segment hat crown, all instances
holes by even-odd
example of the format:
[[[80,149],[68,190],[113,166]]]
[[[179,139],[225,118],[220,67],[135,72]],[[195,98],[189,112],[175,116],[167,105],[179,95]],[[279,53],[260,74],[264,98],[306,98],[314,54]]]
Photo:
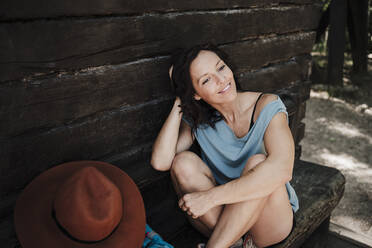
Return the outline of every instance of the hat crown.
[[[54,202],[54,208],[56,219],[61,226],[74,238],[83,241],[98,241],[103,239],[110,235],[119,223],[122,217],[122,210],[123,210],[121,193],[114,183],[107,178],[104,174],[94,167],[90,166],[81,169],[76,172],[63,183],[57,192]]]

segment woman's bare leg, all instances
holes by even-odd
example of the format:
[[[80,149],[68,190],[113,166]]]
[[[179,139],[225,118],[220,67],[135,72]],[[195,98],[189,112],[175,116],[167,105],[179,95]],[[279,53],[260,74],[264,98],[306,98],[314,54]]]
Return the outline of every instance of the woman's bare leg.
[[[284,185],[267,197],[250,201],[241,202],[213,208],[204,215],[196,219],[188,218],[192,225],[205,235],[208,236],[213,232],[208,244],[209,247],[228,247],[234,243],[249,230],[254,239],[255,243],[260,246],[265,246],[276,243],[285,238],[290,231],[292,224],[292,210],[289,204],[287,192]],[[210,170],[196,154],[187,151],[177,154],[172,164],[171,173],[172,178],[175,189],[179,197],[186,193],[207,190],[216,185]],[[260,163],[267,157],[261,154],[250,157],[241,175],[243,175]]]
[[[267,197],[226,205],[218,220],[207,246],[211,248],[228,247],[231,245],[249,230],[256,244],[261,247],[270,245],[279,242],[287,236],[291,229],[292,225],[292,210],[288,200],[288,196],[284,184]],[[248,159],[246,166],[242,173],[243,176],[251,169],[266,158],[263,154],[257,154]]]
[[[292,228],[293,222],[293,212],[288,200],[283,202],[283,198],[288,195],[286,188],[284,186],[279,188],[276,192],[270,195],[269,202],[264,208],[255,224],[250,228],[249,232],[257,246],[263,247],[277,243],[287,237],[290,232]],[[286,207],[286,202],[288,204]],[[270,233],[270,235],[266,234]]]
[[[185,151],[176,155],[173,161],[171,169],[171,175],[174,187],[179,198],[185,194],[194,192],[204,191],[216,186],[215,180],[211,171],[208,167],[195,153],[189,151]],[[210,237],[211,234],[223,208],[223,206],[217,206],[209,211],[201,217],[194,219],[187,215],[189,220],[194,227],[207,237]]]

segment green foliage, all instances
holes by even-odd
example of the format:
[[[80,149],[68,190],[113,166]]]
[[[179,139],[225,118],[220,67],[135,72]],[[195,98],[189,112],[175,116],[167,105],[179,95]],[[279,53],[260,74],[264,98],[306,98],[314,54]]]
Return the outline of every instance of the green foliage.
[[[326,11],[326,10],[330,4],[331,2],[331,0],[322,0],[323,4],[323,6],[322,10],[325,11]]]

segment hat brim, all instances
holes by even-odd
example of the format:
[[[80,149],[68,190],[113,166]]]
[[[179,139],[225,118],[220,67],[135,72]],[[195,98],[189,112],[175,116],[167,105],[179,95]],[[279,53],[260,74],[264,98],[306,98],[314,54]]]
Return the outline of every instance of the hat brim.
[[[139,191],[136,185],[130,177],[122,170],[108,163],[96,161],[75,161],[62,164],[52,168],[43,173],[36,178],[26,187],[17,200],[14,215],[15,227],[18,238],[23,248],[29,248],[36,247],[41,248],[52,247],[56,248],[77,247],[81,248],[90,247],[108,247],[112,248],[135,247],[141,247],[145,236],[145,228],[146,220],[143,200]],[[107,238],[99,242],[93,243],[83,243],[72,240],[60,230],[52,216],[52,208],[55,195],[59,185],[63,184],[66,179],[78,170],[91,165],[100,171],[115,184],[122,193],[123,205],[123,213],[122,218],[119,224],[112,234]]]

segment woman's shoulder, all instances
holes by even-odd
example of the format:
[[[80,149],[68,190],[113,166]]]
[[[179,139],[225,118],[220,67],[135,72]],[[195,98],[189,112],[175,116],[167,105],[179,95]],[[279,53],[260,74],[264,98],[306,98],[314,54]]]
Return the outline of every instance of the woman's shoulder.
[[[275,94],[269,93],[264,93],[261,97],[257,103],[257,111],[261,110],[263,107],[272,102],[278,100],[279,96]]]
[[[262,92],[256,92],[247,91],[243,92],[240,92],[238,93],[240,98],[240,103],[245,110],[248,111],[248,109],[252,108],[254,105],[258,97],[261,93]]]
[[[261,98],[263,98],[257,103],[256,112],[254,117],[254,121],[256,121],[261,112],[265,109],[266,106],[271,105],[271,107],[268,107],[269,112],[266,111],[266,113],[271,113],[283,112],[286,114],[288,119],[288,113],[287,115],[286,107],[282,101],[282,100],[279,95],[273,94],[264,94]],[[273,103],[273,105],[270,104]],[[268,115],[271,116],[270,114]]]
[[[256,105],[256,109],[254,113],[253,121],[255,122],[257,119],[259,115],[264,108],[264,107],[270,103],[278,100],[279,96],[275,94],[270,93],[254,92],[244,92],[243,91],[242,96],[244,99],[245,104],[247,104],[246,106],[252,106]]]
[[[269,103],[277,100],[278,99],[278,95],[270,93],[256,92],[252,92],[246,91],[248,92],[242,92],[240,93],[241,95],[243,105],[249,108],[255,105],[256,103],[256,112],[262,110],[264,106],[265,106]],[[259,96],[262,95],[261,97]]]

